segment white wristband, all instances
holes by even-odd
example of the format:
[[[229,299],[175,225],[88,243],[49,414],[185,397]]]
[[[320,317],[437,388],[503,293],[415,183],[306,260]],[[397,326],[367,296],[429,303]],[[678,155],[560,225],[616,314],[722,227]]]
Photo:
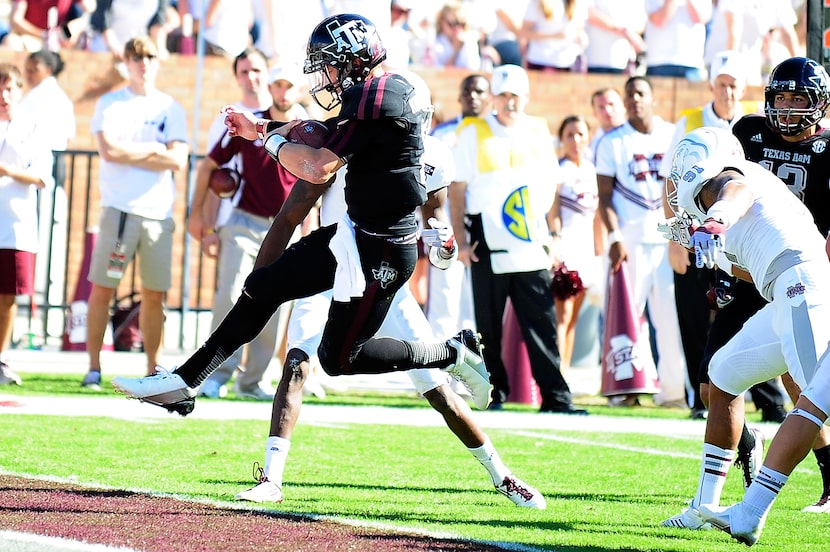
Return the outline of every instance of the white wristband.
[[[275,160],[279,162],[278,155],[280,149],[284,144],[288,143],[288,140],[282,136],[276,133],[273,133],[265,139],[264,148],[269,155]]]
[[[619,230],[615,230],[608,233],[608,241],[609,245],[615,243],[623,241],[623,233]]]

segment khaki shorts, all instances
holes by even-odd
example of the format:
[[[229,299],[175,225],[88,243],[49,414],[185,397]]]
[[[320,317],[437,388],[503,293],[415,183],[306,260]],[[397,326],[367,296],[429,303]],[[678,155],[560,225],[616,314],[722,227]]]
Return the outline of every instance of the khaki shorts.
[[[143,289],[157,291],[166,291],[170,288],[172,280],[171,272],[173,237],[175,224],[172,218],[161,220],[148,219],[137,215],[127,214],[121,241],[128,264],[138,256],[138,268]],[[120,279],[107,276],[107,265],[111,255],[115,249],[118,236],[121,211],[106,206],[102,211],[99,224],[99,230],[92,256],[88,280],[102,287],[115,288],[119,285]]]

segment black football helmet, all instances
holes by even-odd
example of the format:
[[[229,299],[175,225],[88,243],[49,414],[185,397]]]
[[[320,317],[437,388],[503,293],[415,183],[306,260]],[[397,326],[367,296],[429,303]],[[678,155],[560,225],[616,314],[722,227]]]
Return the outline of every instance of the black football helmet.
[[[803,57],[794,57],[786,60],[775,67],[770,75],[769,82],[765,89],[765,111],[767,122],[773,129],[785,136],[794,136],[819,123],[824,117],[830,105],[830,93],[828,89],[830,79],[824,67],[812,59]],[[804,109],[786,108],[774,108],[774,97],[780,92],[796,92],[806,94],[810,100],[810,106]],[[796,123],[789,120],[789,116],[796,116],[800,119]]]
[[[304,65],[304,73],[314,75],[311,93],[317,103],[324,109],[328,111],[340,104],[342,92],[352,86],[365,80],[369,73],[386,58],[386,53],[375,26],[365,17],[355,14],[339,14],[327,18],[318,24],[311,34],[307,47],[307,55]],[[327,67],[336,68],[336,75],[333,79]]]

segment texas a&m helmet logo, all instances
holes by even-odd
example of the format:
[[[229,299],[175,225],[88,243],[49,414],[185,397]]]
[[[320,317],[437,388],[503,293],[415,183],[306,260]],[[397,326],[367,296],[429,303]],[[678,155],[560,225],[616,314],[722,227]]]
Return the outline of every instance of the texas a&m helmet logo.
[[[333,19],[326,28],[332,38],[332,43],[321,49],[334,58],[344,62],[351,58],[345,54],[350,53],[354,56],[358,56],[366,49],[366,36],[369,31],[362,20],[351,20],[343,22],[337,19]]]

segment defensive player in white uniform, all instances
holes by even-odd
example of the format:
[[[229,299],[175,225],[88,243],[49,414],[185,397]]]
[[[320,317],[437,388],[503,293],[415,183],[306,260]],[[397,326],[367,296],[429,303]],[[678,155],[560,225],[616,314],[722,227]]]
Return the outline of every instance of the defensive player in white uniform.
[[[332,292],[328,292],[296,301],[289,321],[288,336],[289,349],[273,407],[270,434],[266,444],[264,468],[256,474],[257,486],[237,494],[236,499],[258,502],[279,502],[283,499],[282,486],[284,469],[290,447],[290,437],[298,418],[302,400],[302,388],[318,350],[322,335],[320,331],[327,321]],[[437,369],[415,369],[407,372],[415,387],[444,418],[450,429],[486,469],[496,490],[519,506],[544,509],[547,503],[541,493],[515,477],[503,462],[487,436],[472,419],[472,413],[468,404],[450,388],[450,379],[445,372]],[[423,209],[426,218],[428,213],[441,217],[447,187],[454,177],[454,162],[450,149],[436,138],[424,135],[424,152],[422,159],[426,180],[428,199]],[[430,325],[408,286],[403,286],[394,297],[390,310],[378,333],[404,339],[429,341],[434,338]],[[344,169],[340,169],[332,186],[322,195],[321,226],[337,224],[346,212]],[[416,103],[413,112],[421,111],[427,120],[422,128],[428,129],[432,111],[429,89],[423,80],[410,72],[400,72],[416,88]],[[322,192],[320,186],[311,186],[305,201],[305,209],[287,199],[288,208],[296,208],[292,216],[302,219],[310,206]],[[454,256],[447,259],[435,257],[439,247],[431,247],[430,261],[438,267],[446,267],[454,261]],[[441,244],[451,237],[451,231],[447,228],[431,234],[441,234]],[[433,219],[430,224],[436,228],[444,224]],[[284,234],[289,237],[291,231],[286,227]]]
[[[718,266],[743,279],[750,280],[769,303],[756,313],[725,346],[716,352],[710,363],[710,414],[707,423],[700,483],[689,510],[702,521],[726,532],[739,541],[751,546],[758,540],[772,504],[794,468],[806,457],[830,410],[830,295],[826,288],[830,273],[824,241],[807,208],[769,171],[747,160],[735,136],[721,129],[703,127],[688,134],[677,146],[668,191],[670,205],[682,208],[675,211],[676,219],[695,224],[681,241],[695,250],[697,266]],[[751,385],[778,376],[787,371],[804,391],[778,431],[760,471],[747,490],[743,501],[726,509],[717,505],[728,469],[734,458],[744,414],[742,396]],[[711,422],[731,417],[731,425]]]

